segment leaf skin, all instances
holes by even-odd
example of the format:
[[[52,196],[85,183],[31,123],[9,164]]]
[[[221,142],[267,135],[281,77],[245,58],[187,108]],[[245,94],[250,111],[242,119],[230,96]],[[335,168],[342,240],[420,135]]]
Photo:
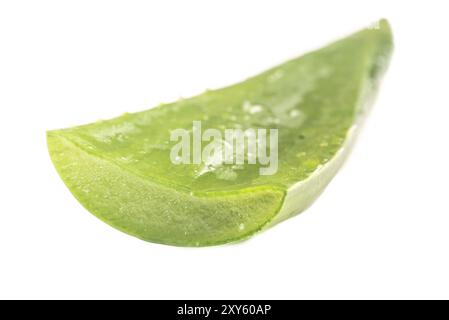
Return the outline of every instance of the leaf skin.
[[[87,125],[47,132],[47,141],[51,158],[64,183],[83,206],[101,220],[122,231],[147,241],[178,246],[208,246],[243,240],[255,233],[301,212],[315,200],[336,173],[347,155],[377,90],[379,80],[386,69],[392,50],[392,35],[387,20],[380,20],[377,28],[363,30],[321,49],[285,63],[241,83],[145,111]],[[172,144],[169,140],[171,130],[178,128],[191,129],[193,120],[201,120],[204,128],[279,128],[279,170],[274,176],[258,175],[259,165],[246,165],[238,170],[226,165],[210,172],[204,165],[173,165],[168,158]],[[231,177],[219,173],[222,169],[232,173]]]

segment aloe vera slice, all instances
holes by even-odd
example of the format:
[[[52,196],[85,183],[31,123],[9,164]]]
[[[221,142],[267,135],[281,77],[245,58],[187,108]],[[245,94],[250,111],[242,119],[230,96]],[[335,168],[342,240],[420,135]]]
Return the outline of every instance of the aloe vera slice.
[[[257,232],[303,211],[320,194],[339,168],[348,152],[378,86],[379,79],[386,68],[392,48],[392,38],[389,24],[383,19],[373,28],[365,29],[321,49],[287,62],[238,84],[137,113],[129,114],[113,119],[47,133],[48,146],[53,163],[64,182],[81,204],[101,220],[122,231],[147,241],[182,246],[203,246],[220,244],[245,239]],[[175,142],[170,141],[170,132],[181,127],[191,131],[193,121],[201,121],[203,128],[277,128],[279,133],[278,170],[274,175],[260,175],[260,164],[245,164],[239,167],[230,164],[210,163],[206,159],[197,164],[175,165],[170,160],[170,151]]]

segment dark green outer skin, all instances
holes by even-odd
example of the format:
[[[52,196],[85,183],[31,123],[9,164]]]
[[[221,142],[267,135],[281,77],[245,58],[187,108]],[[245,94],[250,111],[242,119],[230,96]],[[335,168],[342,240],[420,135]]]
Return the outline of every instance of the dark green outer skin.
[[[321,49],[285,63],[241,83],[138,113],[124,115],[115,119],[47,133],[48,146],[53,163],[66,185],[83,206],[105,222],[125,232],[148,241],[181,246],[206,246],[241,240],[270,225],[302,211],[317,197],[336,172],[342,161],[333,161],[348,141],[348,132],[367,112],[368,101],[374,96],[380,78],[387,66],[392,49],[391,31],[387,22],[382,19],[377,29],[366,29]],[[179,128],[191,129],[193,120],[202,120],[203,130],[210,128],[279,128],[279,170],[274,176],[259,176],[259,165],[246,165],[241,169],[234,169],[229,165],[224,165],[217,171],[204,171],[204,165],[174,165],[170,162],[169,153],[173,143],[169,141],[170,131]],[[261,105],[262,112],[250,113],[243,105]],[[219,174],[220,170],[233,171],[232,179]]]

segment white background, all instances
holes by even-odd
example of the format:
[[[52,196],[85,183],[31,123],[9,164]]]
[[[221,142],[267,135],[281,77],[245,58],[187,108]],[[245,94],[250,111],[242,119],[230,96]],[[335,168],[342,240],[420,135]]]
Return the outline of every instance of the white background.
[[[39,1],[1,0],[0,5],[0,195],[0,298],[343,298],[449,298],[449,244],[448,165],[449,112],[448,83],[449,61],[447,8],[444,1],[207,1]],[[155,105],[238,81],[365,26],[381,17],[389,18],[394,31],[396,47],[392,63],[373,111],[349,160],[316,203],[304,213],[241,244],[199,249],[176,248],[144,242],[119,232],[96,219],[74,199],[55,172],[47,153],[45,137],[46,130],[95,121],[149,108]]]

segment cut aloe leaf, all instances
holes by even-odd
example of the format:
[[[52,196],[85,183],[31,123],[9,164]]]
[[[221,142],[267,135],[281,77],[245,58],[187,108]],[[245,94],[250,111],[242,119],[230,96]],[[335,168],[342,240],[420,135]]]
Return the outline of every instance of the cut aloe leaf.
[[[387,66],[392,48],[392,37],[388,23],[383,19],[373,27],[361,31],[321,49],[287,62],[238,84],[137,113],[129,114],[110,120],[61,130],[49,131],[47,135],[48,146],[53,163],[68,188],[84,207],[103,221],[118,229],[147,241],[182,246],[203,246],[220,244],[245,239],[257,232],[303,211],[320,194],[339,168],[347,154],[377,89],[379,80]],[[194,135],[196,130],[205,131],[208,127],[223,131],[228,129],[278,129],[277,166],[270,174],[261,174],[266,165],[260,162],[250,163],[249,152],[245,154],[244,164],[224,163],[224,159],[206,155],[187,164],[173,163],[170,155],[177,143],[169,138],[175,129],[184,129]],[[200,123],[202,128],[194,127],[194,123]],[[204,148],[203,142],[197,147]]]

